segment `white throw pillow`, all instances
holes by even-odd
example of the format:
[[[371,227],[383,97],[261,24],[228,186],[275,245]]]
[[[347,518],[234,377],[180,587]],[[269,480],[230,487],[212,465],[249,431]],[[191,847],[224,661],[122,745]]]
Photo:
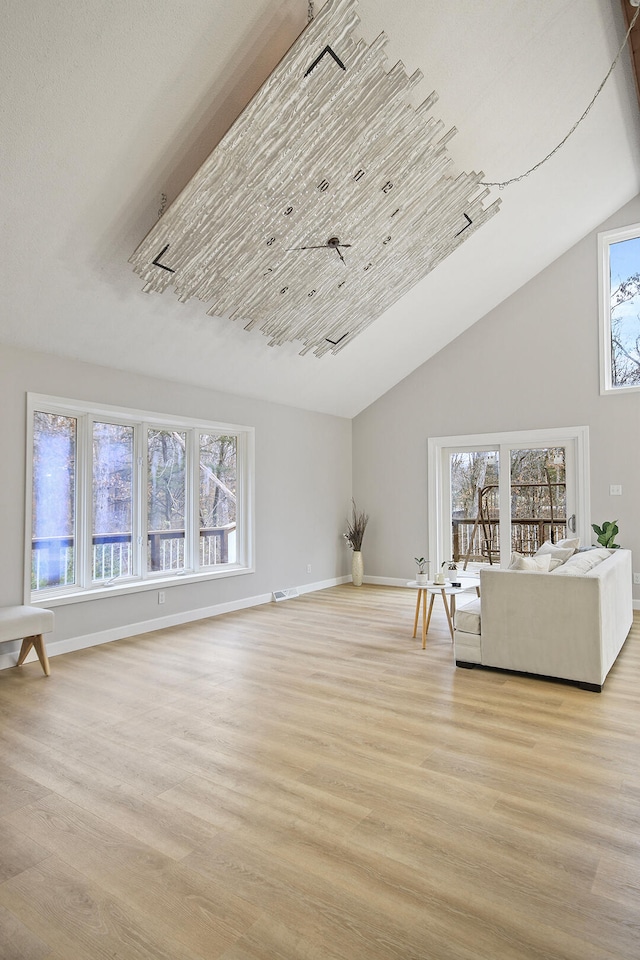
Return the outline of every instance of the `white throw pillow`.
[[[515,552],[511,554],[511,558],[508,569],[513,570],[536,572],[550,572],[551,554],[547,553],[539,556],[526,557]]]
[[[536,552],[536,556],[550,554],[552,561],[550,569],[554,569],[561,564],[567,561],[575,552],[574,547],[560,547],[546,540]]]
[[[570,539],[564,539],[557,542],[555,546],[559,548],[571,548],[575,551],[579,548],[580,544],[580,538],[574,538]]]
[[[579,553],[573,556],[562,565],[561,569],[554,571],[555,575],[579,576],[587,573],[610,556],[610,551],[605,548],[599,548]]]

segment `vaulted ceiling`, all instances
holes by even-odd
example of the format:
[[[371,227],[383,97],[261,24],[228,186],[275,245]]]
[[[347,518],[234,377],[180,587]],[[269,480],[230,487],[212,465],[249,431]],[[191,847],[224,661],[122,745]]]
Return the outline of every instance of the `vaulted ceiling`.
[[[307,23],[308,0],[114,0],[106,5],[85,0],[8,0],[0,42],[2,162],[0,201],[3,217],[0,269],[0,340],[124,369],[351,417],[451,341],[640,191],[640,120],[630,53],[627,49],[591,111],[563,148],[535,172],[492,196],[502,198],[502,211],[337,355],[300,357],[296,344],[270,348],[264,336],[226,318],[208,317],[198,300],[180,304],[172,293],[146,295],[127,260],[157,218],[165,196],[170,204],[201,164]],[[424,75],[417,101],[435,89],[440,97],[432,112],[458,131],[447,148],[460,170],[482,170],[491,182],[519,176],[552,151],[584,111],[618,51],[627,26],[621,0],[461,0],[453,4],[434,0],[359,0],[360,35],[370,43],[382,30],[388,34],[389,67],[401,59],[410,74],[419,67]]]

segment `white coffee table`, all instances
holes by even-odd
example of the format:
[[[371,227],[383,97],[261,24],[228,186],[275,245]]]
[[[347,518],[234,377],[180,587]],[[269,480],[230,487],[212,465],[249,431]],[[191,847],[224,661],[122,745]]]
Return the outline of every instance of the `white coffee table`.
[[[453,619],[455,614],[456,596],[462,593],[475,589],[477,596],[480,596],[480,581],[479,577],[464,576],[460,575],[456,582],[462,583],[460,587],[453,587],[450,581],[446,580],[444,584],[437,584],[430,580],[426,585],[419,584],[415,581],[407,581],[407,587],[418,590],[415,614],[413,638],[416,637],[421,605],[422,607],[422,648],[426,649],[426,637],[430,622],[435,596],[439,594],[442,598],[452,640],[453,642]],[[429,607],[427,613],[426,602],[427,593],[430,595]]]

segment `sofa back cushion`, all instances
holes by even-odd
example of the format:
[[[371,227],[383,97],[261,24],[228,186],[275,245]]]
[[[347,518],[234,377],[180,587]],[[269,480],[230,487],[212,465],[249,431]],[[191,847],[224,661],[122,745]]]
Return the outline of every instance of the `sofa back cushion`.
[[[587,550],[583,552],[575,554],[571,557],[561,566],[557,569],[552,571],[555,576],[581,576],[587,573],[610,556],[610,551],[606,548],[599,548],[591,550]]]

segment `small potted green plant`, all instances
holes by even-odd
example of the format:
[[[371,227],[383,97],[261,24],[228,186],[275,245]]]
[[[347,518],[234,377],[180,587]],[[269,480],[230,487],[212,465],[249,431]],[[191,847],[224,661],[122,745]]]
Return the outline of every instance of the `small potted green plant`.
[[[455,583],[457,580],[457,566],[455,561],[452,559],[441,562],[441,571],[437,576],[435,582],[442,586],[445,582],[445,576],[451,583]]]
[[[416,583],[421,586],[427,585],[429,577],[428,569],[430,561],[423,557],[418,558],[414,558],[418,568],[418,571],[416,575]]]
[[[617,521],[604,521],[601,527],[596,524],[592,524],[592,528],[597,536],[597,541],[600,545],[609,549],[619,549],[620,545],[615,542],[615,538],[619,531]]]

